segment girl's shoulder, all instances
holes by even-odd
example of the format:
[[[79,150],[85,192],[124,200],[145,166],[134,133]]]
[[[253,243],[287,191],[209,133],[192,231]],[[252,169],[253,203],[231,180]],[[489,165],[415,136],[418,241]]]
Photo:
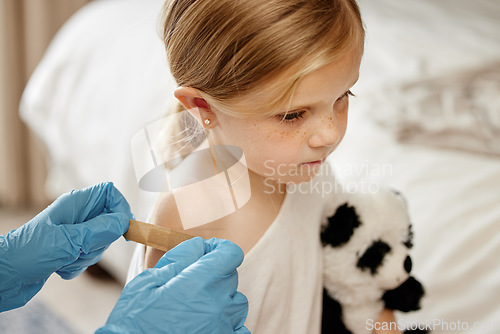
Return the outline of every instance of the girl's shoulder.
[[[150,218],[153,224],[182,232],[184,231],[173,193],[169,192],[170,193],[163,193],[158,196],[154,209]],[[144,269],[153,267],[165,252],[150,247],[146,247],[144,262]]]
[[[175,200],[173,193],[169,192],[170,193],[163,193],[158,196],[151,218],[153,224],[175,230],[182,231],[183,229],[182,223]]]
[[[182,217],[186,217],[185,210],[194,210],[196,213],[196,202],[193,202],[192,208],[186,208],[186,202],[183,207],[179,208],[176,202],[176,198],[173,192],[168,193],[163,193],[158,196],[151,218],[153,224],[168,228],[172,230],[182,232],[194,236],[199,236],[207,239],[213,237],[221,237],[220,235],[214,234],[214,228],[218,227],[217,223],[207,224],[202,224],[193,227],[191,223],[183,224]],[[181,212],[185,213],[181,218]],[[185,197],[180,199],[186,201]]]

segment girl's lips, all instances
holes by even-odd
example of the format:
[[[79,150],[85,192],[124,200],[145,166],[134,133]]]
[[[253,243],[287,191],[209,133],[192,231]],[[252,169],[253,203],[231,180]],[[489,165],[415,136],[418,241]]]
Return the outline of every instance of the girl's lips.
[[[300,165],[311,166],[315,166],[323,164],[325,160],[325,158],[322,158],[324,159],[308,162],[303,163]]]

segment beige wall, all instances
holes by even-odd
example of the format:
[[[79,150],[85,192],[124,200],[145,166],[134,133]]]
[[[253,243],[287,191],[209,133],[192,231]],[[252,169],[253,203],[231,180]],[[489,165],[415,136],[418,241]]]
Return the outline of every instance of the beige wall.
[[[43,147],[24,125],[18,117],[18,105],[24,87],[32,72],[38,63],[51,39],[62,24],[78,9],[91,0],[0,0],[0,206],[14,207],[21,206],[29,206],[42,207],[50,201],[44,194],[43,187],[46,174],[46,165]]]

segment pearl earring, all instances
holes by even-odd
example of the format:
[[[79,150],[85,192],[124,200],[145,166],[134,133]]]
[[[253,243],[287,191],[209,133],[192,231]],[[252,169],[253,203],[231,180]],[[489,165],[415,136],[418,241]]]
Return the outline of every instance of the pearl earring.
[[[205,119],[204,122],[204,124],[208,126],[209,124],[210,126],[211,121],[209,119]]]

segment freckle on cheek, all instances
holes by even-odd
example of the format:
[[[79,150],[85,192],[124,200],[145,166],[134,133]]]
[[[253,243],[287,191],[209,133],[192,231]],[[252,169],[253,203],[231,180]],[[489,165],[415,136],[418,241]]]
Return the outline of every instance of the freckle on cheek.
[[[331,129],[335,128],[334,119],[332,116],[322,116],[322,121],[327,123],[328,124],[328,128]]]

